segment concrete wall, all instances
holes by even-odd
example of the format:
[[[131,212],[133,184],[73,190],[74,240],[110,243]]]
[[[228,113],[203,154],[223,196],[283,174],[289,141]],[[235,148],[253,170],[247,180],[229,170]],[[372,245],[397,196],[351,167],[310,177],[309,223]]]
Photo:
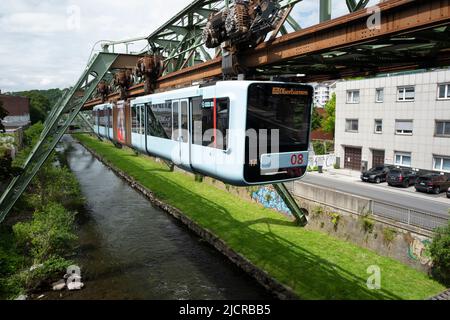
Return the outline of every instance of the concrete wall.
[[[366,215],[371,204],[369,199],[325,189],[299,182],[288,185],[299,204],[309,212],[307,229],[325,232],[335,237],[345,240],[374,251],[381,255],[393,258],[426,273],[432,264],[428,254],[427,249],[431,242],[430,237],[423,232],[416,232],[402,228],[402,226],[375,216]]]

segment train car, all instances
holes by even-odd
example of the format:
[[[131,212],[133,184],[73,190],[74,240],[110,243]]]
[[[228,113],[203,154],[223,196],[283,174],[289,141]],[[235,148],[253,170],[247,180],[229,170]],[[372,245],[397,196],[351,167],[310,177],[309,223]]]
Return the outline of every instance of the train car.
[[[147,154],[167,160],[188,171],[205,175],[236,186],[245,186],[285,182],[301,178],[305,174],[308,163],[308,151],[313,93],[312,86],[293,83],[250,81],[221,81],[211,84],[191,87],[143,96],[133,99],[129,103],[122,101],[113,106],[109,104],[100,105],[94,108],[94,114],[97,118],[96,127],[98,134]]]
[[[94,126],[96,133],[100,136],[107,138],[112,141],[114,140],[113,123],[113,105],[108,103],[109,104],[104,104],[96,106],[93,110]]]

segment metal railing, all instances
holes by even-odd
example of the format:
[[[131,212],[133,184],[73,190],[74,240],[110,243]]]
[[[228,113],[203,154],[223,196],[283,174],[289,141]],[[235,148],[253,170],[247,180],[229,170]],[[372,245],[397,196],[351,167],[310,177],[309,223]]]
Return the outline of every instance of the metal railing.
[[[341,191],[329,189],[303,182],[301,184],[307,188],[296,191],[293,184],[290,186],[295,196],[328,207],[358,215],[371,214],[380,218],[388,219],[394,222],[398,222],[408,226],[419,228],[432,232],[435,228],[447,225],[450,219],[450,215],[425,212],[410,208],[405,207],[390,203],[354,195]]]
[[[386,218],[400,222],[408,225],[425,229],[431,231],[438,227],[445,226],[448,222],[450,216],[439,215],[427,212],[424,212],[409,208],[399,206],[388,203],[381,202],[376,200],[371,200],[372,204],[371,208],[372,214],[377,215],[381,217]]]

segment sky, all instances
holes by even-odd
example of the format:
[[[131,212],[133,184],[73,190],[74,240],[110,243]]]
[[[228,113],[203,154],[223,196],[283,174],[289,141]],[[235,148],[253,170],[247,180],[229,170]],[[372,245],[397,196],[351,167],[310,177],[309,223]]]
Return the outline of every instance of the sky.
[[[166,21],[189,4],[191,0],[130,0],[124,1],[108,0],[2,0],[0,10],[0,91],[6,92],[36,89],[63,88],[74,85],[88,61],[93,45],[99,40],[117,40],[147,36]],[[319,23],[319,0],[304,0],[297,5],[293,15],[299,24],[304,28]],[[348,12],[344,0],[332,0],[333,17],[338,17]],[[131,51],[140,49],[144,46],[142,42],[130,47]],[[371,0],[371,4],[376,4],[378,0]],[[94,49],[101,49],[98,45]]]

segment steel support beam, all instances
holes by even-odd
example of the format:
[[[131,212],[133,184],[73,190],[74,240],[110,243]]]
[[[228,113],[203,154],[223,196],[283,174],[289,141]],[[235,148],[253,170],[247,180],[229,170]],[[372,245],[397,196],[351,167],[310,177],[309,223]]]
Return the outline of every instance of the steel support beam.
[[[77,116],[85,103],[88,101],[99,83],[111,68],[119,68],[134,64],[137,60],[138,56],[121,55],[108,53],[99,53],[89,64],[76,84],[61,100],[60,104],[56,106],[45,123],[46,124],[39,140],[28,157],[23,167],[23,171],[21,175],[13,179],[8,187],[0,198],[0,222],[2,222],[42,166],[48,158],[70,125]]]
[[[302,208],[300,208],[300,207],[291,193],[288,189],[285,184],[281,183],[282,184],[273,184],[274,188],[290,210],[292,214],[295,218],[297,223],[302,226],[304,226],[307,224],[306,211]]]
[[[320,0],[320,15],[319,19],[320,23],[331,20],[331,0]]]

